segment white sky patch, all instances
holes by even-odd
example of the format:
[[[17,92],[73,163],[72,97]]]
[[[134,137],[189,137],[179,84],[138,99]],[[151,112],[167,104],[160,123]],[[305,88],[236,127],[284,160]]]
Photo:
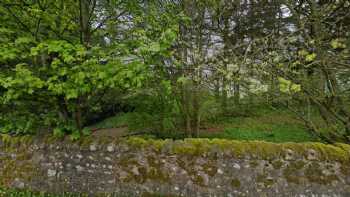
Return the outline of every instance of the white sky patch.
[[[280,7],[280,8],[282,12],[282,18],[287,18],[291,16],[292,15],[291,10],[285,5],[283,3]]]

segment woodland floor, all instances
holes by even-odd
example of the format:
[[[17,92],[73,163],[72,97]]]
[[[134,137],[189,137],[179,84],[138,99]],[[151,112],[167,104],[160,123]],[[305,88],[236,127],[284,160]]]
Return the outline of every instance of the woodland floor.
[[[303,125],[301,121],[297,120],[293,115],[285,111],[272,111],[268,110],[247,116],[234,115],[225,117],[220,117],[213,120],[204,122],[201,128],[200,137],[205,138],[219,138],[239,140],[260,140],[274,142],[297,142],[320,141],[311,135],[310,134]],[[136,135],[149,138],[149,137],[155,137],[142,131],[147,131],[147,128],[140,128],[136,130],[129,129],[128,125],[129,119],[133,117],[129,113],[124,113],[106,119],[90,127],[93,131],[92,135],[96,137],[110,137],[115,138],[132,135]],[[168,138],[181,138],[184,136],[177,135],[174,131]],[[165,134],[163,138],[167,138],[167,134]]]

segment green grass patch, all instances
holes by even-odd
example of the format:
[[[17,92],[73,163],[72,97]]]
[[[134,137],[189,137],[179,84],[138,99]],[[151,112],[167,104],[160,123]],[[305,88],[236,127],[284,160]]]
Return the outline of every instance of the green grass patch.
[[[132,114],[130,113],[119,113],[118,115],[111,117],[108,118],[102,121],[90,126],[90,128],[103,129],[110,128],[114,128],[123,127],[128,125],[129,119],[130,118]]]
[[[211,134],[203,135],[203,137],[216,138],[220,138],[240,140],[260,140],[274,142],[300,142],[315,141],[319,141],[313,137],[303,129],[295,127],[296,128],[285,126],[272,126],[269,131],[263,130],[257,130],[253,128],[226,128],[223,133]]]
[[[265,111],[264,113],[256,115],[252,117],[226,117],[222,118],[217,122],[215,126],[218,127],[223,128],[223,132],[218,132],[208,133],[204,132],[200,137],[213,138],[219,138],[241,140],[258,140],[274,142],[297,142],[320,141],[309,133],[300,121],[296,120],[293,115],[286,111]]]
[[[253,108],[249,111],[242,113],[246,115],[232,115],[228,117],[216,117],[214,121],[203,122],[205,128],[213,128],[214,132],[206,131],[205,129],[201,132],[200,137],[205,138],[215,138],[241,140],[259,140],[273,142],[317,142],[320,140],[310,134],[304,126],[302,122],[296,119],[295,116],[288,111],[279,109],[278,111],[271,108],[263,107],[258,108]],[[90,127],[91,128],[103,129],[108,128],[115,128],[128,126],[130,130],[145,130],[151,126],[147,124],[147,118],[134,112],[135,113],[122,113],[104,120]],[[177,139],[181,139],[185,137],[180,131],[170,131],[154,138],[160,138],[164,139],[168,138]],[[147,136],[152,135],[151,131]],[[144,124],[137,124],[140,122]]]

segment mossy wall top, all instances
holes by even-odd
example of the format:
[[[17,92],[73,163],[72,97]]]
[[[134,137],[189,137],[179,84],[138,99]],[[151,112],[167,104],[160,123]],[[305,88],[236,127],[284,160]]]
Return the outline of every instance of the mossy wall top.
[[[146,140],[139,138],[132,138],[120,140],[104,139],[98,141],[88,138],[74,143],[55,139],[23,137],[15,138],[2,135],[0,139],[0,186],[22,188],[59,193],[64,191],[71,192],[80,192],[93,194],[112,193],[128,196],[139,196],[152,194],[160,194],[169,196],[310,196],[314,195],[333,196],[350,196],[350,145],[342,144],[329,145],[318,143],[289,143],[279,144],[255,141],[251,142],[244,142],[228,140],[188,139],[182,141],[162,140]]]

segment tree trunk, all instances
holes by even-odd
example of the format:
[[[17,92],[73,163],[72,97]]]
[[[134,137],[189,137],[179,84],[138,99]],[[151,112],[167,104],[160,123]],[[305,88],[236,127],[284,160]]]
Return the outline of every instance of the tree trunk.
[[[91,40],[90,21],[89,22],[90,16],[90,1],[86,0],[81,0],[79,1],[80,5],[80,41],[85,47],[89,47],[90,45]]]
[[[240,86],[237,80],[234,84],[234,97],[235,105],[239,105],[240,99]]]
[[[230,54],[229,50],[230,48],[230,38],[229,34],[230,34],[229,14],[225,10],[223,18],[224,22],[223,37],[224,49],[223,54],[224,52],[223,69],[223,73],[224,71],[222,78],[223,79],[222,84],[222,109],[224,114],[227,114],[227,102],[228,98],[229,82],[227,78],[228,70],[228,66]]]

